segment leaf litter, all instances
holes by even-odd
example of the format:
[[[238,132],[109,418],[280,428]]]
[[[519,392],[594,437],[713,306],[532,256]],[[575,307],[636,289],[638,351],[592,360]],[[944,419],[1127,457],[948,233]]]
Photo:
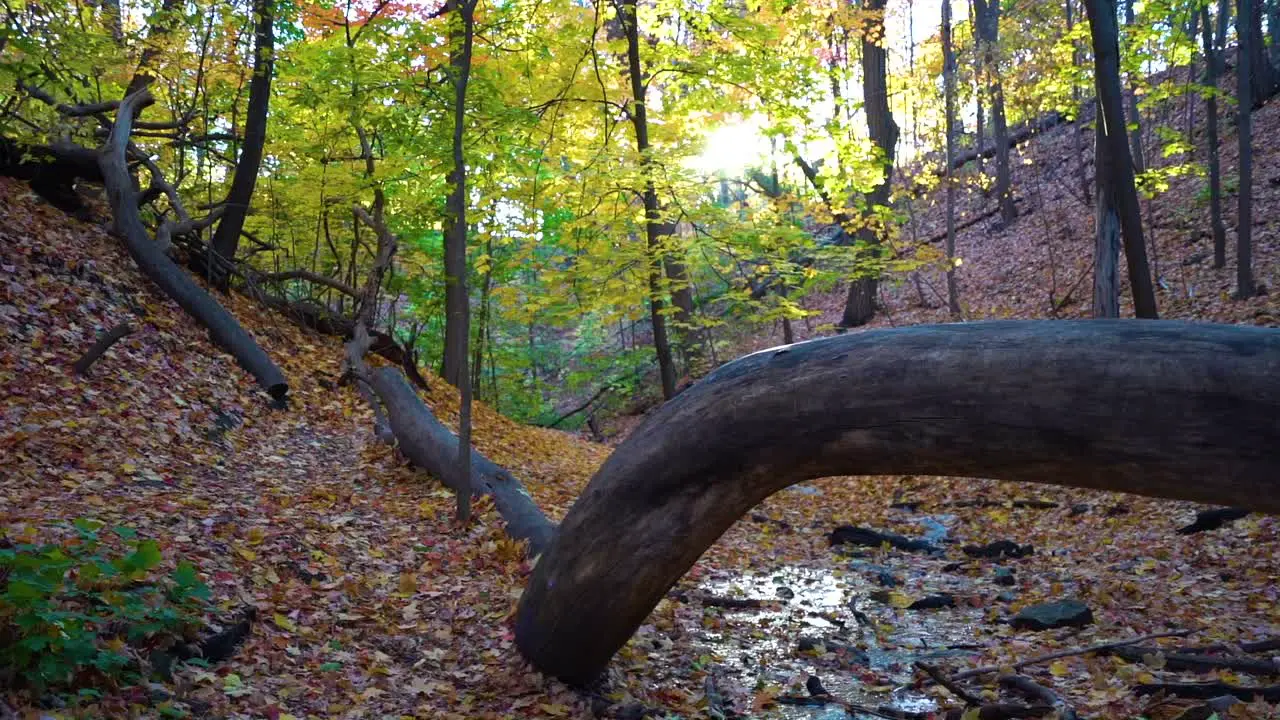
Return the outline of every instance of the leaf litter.
[[[845,699],[925,712],[956,701],[910,668],[922,657],[952,672],[983,665],[1003,666],[1040,653],[1173,629],[1192,630],[1192,636],[1159,643],[1232,643],[1280,634],[1274,564],[1276,519],[1252,515],[1211,533],[1178,536],[1198,505],[1054,487],[926,477],[829,478],[776,494],[736,524],[702,557],[616,658],[603,686],[580,693],[531,669],[514,648],[511,618],[530,567],[521,547],[507,539],[488,500],[479,501],[471,527],[455,528],[451,494],[372,439],[370,415],[351,388],[330,389],[342,356],[339,341],[308,334],[239,296],[222,299],[285,370],[293,389],[288,410],[272,410],[232,359],[216,351],[174,304],[154,294],[113,239],[99,227],[71,221],[0,179],[0,537],[54,539],[65,521],[84,516],[127,527],[162,546],[168,570],[181,558],[195,563],[216,600],[214,624],[251,605],[259,611],[251,635],[231,660],[208,668],[187,666],[162,693],[197,718],[465,718],[639,716],[647,712],[702,718],[712,685],[728,707],[752,717],[817,717],[821,709],[780,706],[776,699],[802,690],[811,674]],[[610,450],[572,434],[517,425],[477,403],[475,441],[480,450],[519,475],[542,507],[559,519]],[[1194,674],[1097,655],[1078,655],[1024,670],[1090,716],[1169,718],[1189,704],[1135,695],[1132,685],[1156,680],[1201,679],[1253,686],[1267,681],[1223,670]],[[945,524],[941,555],[878,548],[836,552],[827,541],[833,527],[851,523],[918,537]],[[1069,596],[1091,606],[1095,623],[1077,630],[1015,631],[1006,621],[1025,606]],[[160,714],[147,695],[117,688],[87,707],[39,710],[48,717],[151,717]],[[81,379],[68,369],[98,334],[126,319],[139,329],[118,343]],[[1015,559],[970,559],[960,548],[1007,539],[1035,546],[1035,554]],[[447,425],[456,423],[456,399],[437,382],[425,400]],[[910,602],[946,591],[956,599],[950,609],[908,610]],[[1274,717],[1277,709],[1260,701],[1227,709],[1229,717]],[[761,600],[758,608],[715,607],[702,600],[720,595]],[[10,692],[6,700],[20,715],[35,710],[30,697]],[[993,584],[997,565],[1013,570],[1014,586]],[[1055,502],[1055,507],[1024,507],[1003,501],[1026,498]],[[957,510],[952,503],[993,500]]]

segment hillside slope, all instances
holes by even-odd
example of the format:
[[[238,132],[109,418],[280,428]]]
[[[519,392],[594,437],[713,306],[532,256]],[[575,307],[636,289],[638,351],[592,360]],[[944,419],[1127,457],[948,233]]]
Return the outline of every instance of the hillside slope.
[[[406,468],[390,449],[372,444],[370,416],[350,388],[332,388],[342,350],[336,339],[312,336],[237,296],[227,305],[283,367],[294,390],[288,410],[272,410],[246,375],[170,302],[158,297],[102,228],[70,219],[33,198],[23,185],[0,177],[0,539],[48,541],[66,534],[65,521],[85,516],[130,527],[163,547],[167,566],[189,558],[213,590],[217,624],[252,605],[261,619],[236,657],[207,671],[189,667],[172,685],[114,689],[87,706],[46,710],[49,717],[159,717],[164,705],[204,718],[381,718],[639,717],[657,708],[689,718],[706,714],[708,687],[748,717],[798,716],[773,702],[815,672],[844,695],[879,702],[903,698],[887,689],[911,683],[911,658],[934,646],[970,646],[960,663],[1001,662],[1051,649],[1178,627],[1198,631],[1194,639],[1236,641],[1273,634],[1280,625],[1273,569],[1278,522],[1253,516],[1220,531],[1183,538],[1173,532],[1196,508],[1187,504],[1080,491],[934,478],[831,478],[772,496],[707,553],[617,658],[605,686],[579,694],[534,672],[515,653],[508,623],[529,568],[485,502],[465,531],[452,527],[452,498],[437,483]],[[478,406],[475,439],[480,449],[519,474],[542,506],[559,518],[607,452],[569,434],[520,426]],[[1077,657],[1040,676],[1087,712],[1117,718],[1153,704],[1131,693],[1132,682],[1179,675],[1102,658]],[[828,548],[828,532],[841,523],[866,524],[910,534],[941,524],[954,544],[935,557],[874,548],[853,560]],[[1065,594],[1077,596],[1094,607],[1095,625],[1067,634],[1018,633],[1002,622],[1024,605]],[[1014,588],[992,587],[990,566],[964,557],[960,545],[1003,539],[1035,543],[1037,554],[1018,561]],[[878,652],[870,667],[852,667],[831,653],[796,652],[797,638],[818,632]],[[80,379],[68,369],[97,333],[127,318],[139,326]],[[901,600],[945,590],[964,600],[954,609],[925,616],[904,611]],[[454,398],[437,381],[429,402],[446,423],[454,420]],[[12,692],[0,696],[0,714],[32,708],[32,697]],[[728,611],[712,602],[718,596],[751,597],[758,607]],[[914,707],[929,708],[945,695],[911,689]],[[1041,499],[1035,508],[999,504],[1001,499]],[[879,597],[875,584],[888,574],[897,588]],[[1151,717],[1171,717],[1178,704],[1163,704]],[[1276,709],[1257,702],[1249,711],[1262,718]],[[1254,682],[1223,671],[1222,680]]]
[[[1078,180],[1082,161],[1086,178],[1093,183],[1093,127],[1067,122],[1034,137],[1011,152],[1013,183],[1020,216],[1007,228],[994,216],[956,232],[956,255],[961,261],[957,276],[964,320],[1087,317],[1091,316],[1094,209],[1084,202]],[[1193,173],[1170,178],[1168,190],[1142,202],[1144,225],[1161,318],[1280,326],[1280,142],[1280,101],[1273,99],[1254,113],[1253,269],[1257,283],[1273,292],[1243,301],[1231,300],[1235,285],[1236,177],[1239,147],[1234,118],[1225,110],[1220,119],[1220,154],[1224,187],[1223,211],[1227,234],[1227,265],[1213,270],[1206,178]],[[921,270],[919,284],[913,276],[894,275],[886,282],[881,295],[882,308],[869,327],[953,321],[947,310],[945,275],[937,268]],[[899,241],[904,247],[945,233],[945,193],[939,188],[915,200]],[[815,296],[804,303],[818,314],[794,325],[800,339],[825,334],[840,317],[844,295],[838,292]],[[972,162],[957,174],[963,189],[957,193],[956,225],[995,208],[996,202],[975,188],[976,170]],[[1205,163],[1203,105],[1197,98],[1194,109],[1196,150],[1193,157],[1154,158],[1158,168],[1179,162]],[[1148,155],[1157,155],[1150,137],[1156,121],[1183,127],[1187,104],[1176,98],[1165,112],[1148,123]],[[1133,316],[1123,259],[1120,264],[1122,285],[1121,316]],[[756,348],[782,343],[781,331],[775,328],[750,344]],[[1234,75],[1228,75],[1221,86],[1229,95],[1234,89]],[[906,185],[915,170],[908,168],[900,172],[900,184]],[[936,239],[932,247],[941,252],[943,243]],[[992,160],[987,160],[986,171],[993,174]],[[1084,135],[1078,146],[1074,135]]]

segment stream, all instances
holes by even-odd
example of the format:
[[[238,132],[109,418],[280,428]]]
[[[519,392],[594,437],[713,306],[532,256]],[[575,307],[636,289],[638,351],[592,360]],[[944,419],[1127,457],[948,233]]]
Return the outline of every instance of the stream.
[[[784,695],[807,696],[804,683],[808,676],[817,676],[826,690],[842,700],[871,707],[886,706],[918,713],[940,709],[934,696],[911,687],[914,661],[937,662],[976,654],[975,628],[983,622],[983,610],[963,602],[973,591],[974,578],[944,571],[941,557],[920,554],[888,553],[872,548],[849,548],[821,569],[789,564],[768,572],[716,573],[700,581],[698,593],[717,601],[703,603],[701,629],[694,633],[694,648],[714,665],[718,684],[742,688],[781,687]],[[761,709],[735,708],[754,717],[819,720],[854,717],[834,703],[821,707],[780,704]],[[955,595],[958,606],[942,610],[909,610],[901,607],[908,600],[943,592]],[[934,545],[945,541],[951,516],[941,515],[917,519],[923,530],[919,537]],[[720,607],[725,600],[759,600],[760,607]]]

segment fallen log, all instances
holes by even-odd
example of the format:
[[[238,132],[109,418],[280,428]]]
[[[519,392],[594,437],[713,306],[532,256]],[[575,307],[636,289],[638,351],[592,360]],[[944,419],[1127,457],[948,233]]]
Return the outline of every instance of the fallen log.
[[[102,334],[90,349],[83,354],[73,365],[74,372],[78,375],[85,375],[92,364],[120,339],[132,333],[135,329],[128,321],[120,323],[107,332]]]
[[[1124,492],[1280,513],[1280,344],[1280,330],[1172,321],[1087,320],[982,322],[866,331],[758,352],[723,366],[654,412],[605,462],[565,518],[521,598],[515,628],[518,648],[539,670],[573,683],[592,682],[670,588],[727,528],[770,494],[806,479],[852,474],[983,477]]]
[[[1024,124],[1010,132],[1008,138],[1008,146],[1012,148],[1028,140],[1035,135],[1053,128],[1067,121],[1066,117],[1056,112],[1051,112],[1033,122]],[[998,150],[994,143],[989,145],[985,145],[980,149],[973,149],[957,154],[952,161],[952,169],[959,169],[968,163],[976,160],[980,157],[984,159],[994,156]]]
[[[458,454],[458,438],[431,413],[398,369],[384,367],[372,372],[369,381],[385,409],[394,435],[402,452],[414,465],[427,471],[457,492],[452,483],[456,474],[452,470]],[[472,454],[472,480],[476,494],[492,495],[495,506],[507,524],[507,532],[512,538],[529,540],[530,555],[538,555],[547,547],[555,531],[555,526],[537,506],[520,481],[508,471],[473,449]]]
[[[98,161],[117,230],[140,270],[194,319],[207,329],[214,343],[232,355],[275,400],[282,401],[288,393],[288,385],[283,374],[252,337],[231,314],[178,267],[150,235],[140,215],[127,162],[127,153],[131,124],[135,115],[154,99],[145,89],[128,97],[121,103],[113,129]]]

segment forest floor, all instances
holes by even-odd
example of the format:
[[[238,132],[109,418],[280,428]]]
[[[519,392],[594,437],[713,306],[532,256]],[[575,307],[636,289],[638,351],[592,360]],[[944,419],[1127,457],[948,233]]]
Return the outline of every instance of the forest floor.
[[[30,195],[25,185],[0,177],[0,539],[49,542],[67,534],[66,521],[85,516],[134,528],[163,547],[165,565],[192,560],[210,586],[218,608],[210,623],[229,623],[248,605],[259,611],[251,635],[232,659],[207,669],[186,668],[167,686],[112,689],[90,706],[36,710],[22,692],[0,694],[0,717],[149,717],[180,710],[199,718],[375,718],[642,717],[647,709],[689,718],[708,715],[708,689],[750,717],[812,717],[835,711],[779,705],[778,697],[801,692],[810,673],[848,700],[924,710],[957,702],[942,689],[910,684],[912,660],[926,658],[950,671],[1148,633],[1185,629],[1191,636],[1158,644],[1236,642],[1280,634],[1275,563],[1278,519],[1252,515],[1218,530],[1185,536],[1176,533],[1200,508],[1190,504],[1079,490],[927,477],[831,478],[773,495],[712,547],[615,660],[603,686],[581,694],[530,669],[513,647],[511,617],[530,567],[485,500],[465,531],[453,526],[451,494],[372,439],[370,415],[351,388],[334,388],[343,349],[336,339],[313,336],[238,296],[227,304],[283,368],[293,387],[288,410],[272,410],[247,376],[172,303],[153,293],[120,246],[97,225],[71,220]],[[1032,212],[1003,233],[977,228],[961,236],[963,292],[971,317],[1045,317],[1046,240],[1054,240],[1058,296],[1088,267],[1089,237],[1078,220],[1083,208],[1057,226]],[[1136,695],[1134,684],[1187,678],[1257,686],[1267,680],[1231,672],[1177,673],[1154,651],[1142,663],[1082,654],[1025,670],[1088,716],[1170,718],[1195,702]],[[479,449],[523,479],[539,504],[559,519],[609,450],[570,434],[519,425],[479,406],[474,439]],[[1237,304],[1224,298],[1232,275],[1186,259],[1203,251],[1205,240],[1171,228],[1158,232],[1164,316],[1277,324],[1276,294]],[[1258,280],[1277,289],[1276,207],[1280,156],[1271,147],[1258,158]],[[939,555],[876,548],[849,555],[834,553],[827,535],[841,523],[944,537]],[[1089,604],[1095,621],[1085,628],[1039,632],[1012,629],[1006,621],[1023,606],[1067,596]],[[960,547],[999,540],[1034,544],[1033,556],[999,562],[1013,572],[1013,585],[998,585],[994,561],[968,558]],[[139,328],[105,355],[84,379],[68,370],[97,334],[127,318]],[[945,310],[910,307],[913,286],[889,288],[885,324],[945,320]],[[446,424],[456,422],[455,398],[437,381],[427,401]],[[905,609],[915,598],[950,591],[957,607],[927,611]],[[1258,702],[1228,710],[1230,717],[1278,717],[1280,707]],[[1280,116],[1273,106],[1258,113],[1259,138],[1274,137]],[[839,643],[870,651],[865,663],[825,650]],[[1156,217],[1173,217],[1186,198],[1155,201]],[[1066,309],[1062,315],[1081,314],[1088,298],[1087,279]],[[760,600],[758,607],[718,608],[726,597]],[[800,636],[820,637],[819,651],[797,651]],[[1042,508],[1000,503],[1014,498],[1047,501]],[[1071,202],[1048,194],[1046,214]]]

